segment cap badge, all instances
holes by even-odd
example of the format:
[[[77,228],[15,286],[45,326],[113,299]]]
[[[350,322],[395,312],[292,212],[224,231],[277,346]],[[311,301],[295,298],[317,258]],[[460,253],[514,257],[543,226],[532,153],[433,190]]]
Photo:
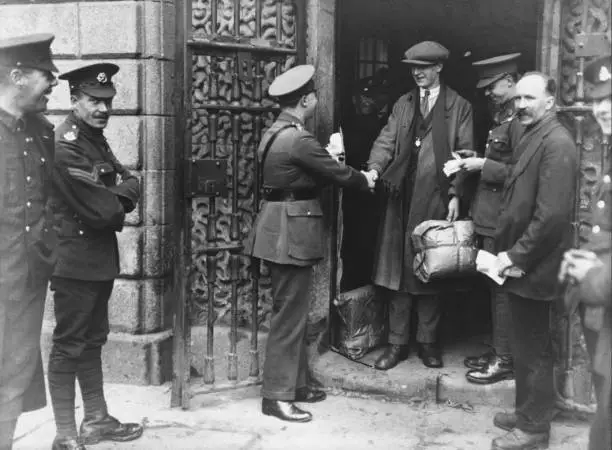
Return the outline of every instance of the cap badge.
[[[604,82],[608,81],[612,79],[612,75],[610,72],[609,68],[607,66],[603,66],[600,68],[599,75],[599,80],[600,82]]]
[[[72,131],[67,131],[63,136],[65,140],[71,142],[76,140],[77,138],[76,134]]]
[[[107,76],[104,72],[100,72],[97,76],[97,81],[102,84],[107,82]]]

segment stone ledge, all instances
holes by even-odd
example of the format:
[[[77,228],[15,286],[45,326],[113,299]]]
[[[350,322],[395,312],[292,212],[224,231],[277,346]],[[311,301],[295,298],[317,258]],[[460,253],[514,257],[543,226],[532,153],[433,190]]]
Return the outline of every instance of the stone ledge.
[[[110,332],[107,344],[103,348],[103,360],[104,382],[143,385],[159,385],[172,379],[172,329],[158,333],[142,335],[133,335],[122,333]],[[41,338],[41,344],[44,365],[47,366],[51,343],[52,329],[46,323]]]

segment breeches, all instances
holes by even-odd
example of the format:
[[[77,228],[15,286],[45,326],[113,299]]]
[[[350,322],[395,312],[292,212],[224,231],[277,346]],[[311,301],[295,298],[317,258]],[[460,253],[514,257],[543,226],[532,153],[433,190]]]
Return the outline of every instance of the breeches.
[[[289,401],[295,399],[295,389],[306,386],[307,376],[306,329],[309,306],[309,291],[312,268],[308,266],[304,267],[269,263],[271,274],[273,305],[271,324],[266,346],[266,353],[264,366],[262,396],[269,399]]]

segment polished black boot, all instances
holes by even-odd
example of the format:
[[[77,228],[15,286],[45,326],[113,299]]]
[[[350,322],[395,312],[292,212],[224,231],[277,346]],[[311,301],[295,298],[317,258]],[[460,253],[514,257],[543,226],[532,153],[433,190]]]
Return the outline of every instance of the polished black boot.
[[[264,398],[262,400],[262,414],[275,417],[281,420],[292,422],[308,422],[312,420],[312,414],[299,408],[289,401],[275,400]]]
[[[52,450],[86,450],[86,447],[82,443],[79,438],[75,437],[56,436],[53,442],[52,446]]]
[[[472,383],[486,385],[496,383],[503,380],[515,379],[514,378],[513,358],[509,355],[500,356],[496,355],[490,359],[488,364],[481,369],[469,370],[466,375],[467,380]]]
[[[409,346],[403,345],[389,344],[383,354],[379,357],[375,363],[375,368],[381,370],[388,370],[396,366],[400,362],[407,359],[409,355]]]
[[[307,387],[303,387],[296,390],[295,402],[299,402],[314,403],[324,401],[326,398],[326,392],[319,390],[311,389]]]
[[[135,423],[122,423],[107,413],[94,416],[85,417],[80,427],[80,437],[85,444],[95,444],[104,441],[111,441],[124,442],[134,440],[140,437],[143,433],[143,429],[142,425]]]
[[[421,360],[426,367],[433,368],[439,368],[443,367],[443,363],[440,349],[438,347],[436,344],[428,343],[419,343],[418,355]]]
[[[478,356],[469,356],[464,359],[464,365],[468,368],[477,370],[482,369],[488,364],[490,359],[496,356],[496,352],[492,349]]]

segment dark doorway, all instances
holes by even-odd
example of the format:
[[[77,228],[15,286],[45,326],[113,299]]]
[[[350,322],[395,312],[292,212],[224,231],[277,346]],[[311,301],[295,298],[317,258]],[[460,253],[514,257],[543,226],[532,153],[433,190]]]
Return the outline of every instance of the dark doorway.
[[[355,112],[355,93],[384,73],[386,81],[388,108],[400,96],[414,86],[408,67],[400,62],[404,51],[417,42],[431,40],[439,42],[450,50],[450,56],[442,73],[444,81],[473,103],[476,140],[482,151],[490,123],[486,101],[475,89],[476,79],[471,63],[477,60],[507,53],[521,52],[519,71],[535,70],[541,1],[527,0],[338,0],[337,20],[337,100],[336,109],[337,125],[343,128],[348,164],[361,169],[368,158],[370,147],[384,123],[388,109],[366,120]],[[347,291],[369,283],[374,249],[376,243],[378,207],[375,197],[352,192],[345,192],[342,200],[343,228],[341,260],[343,267],[341,290]],[[446,316],[453,318],[441,326],[442,340],[447,341],[487,333],[491,323],[488,297],[484,284],[469,294],[446,302]]]

